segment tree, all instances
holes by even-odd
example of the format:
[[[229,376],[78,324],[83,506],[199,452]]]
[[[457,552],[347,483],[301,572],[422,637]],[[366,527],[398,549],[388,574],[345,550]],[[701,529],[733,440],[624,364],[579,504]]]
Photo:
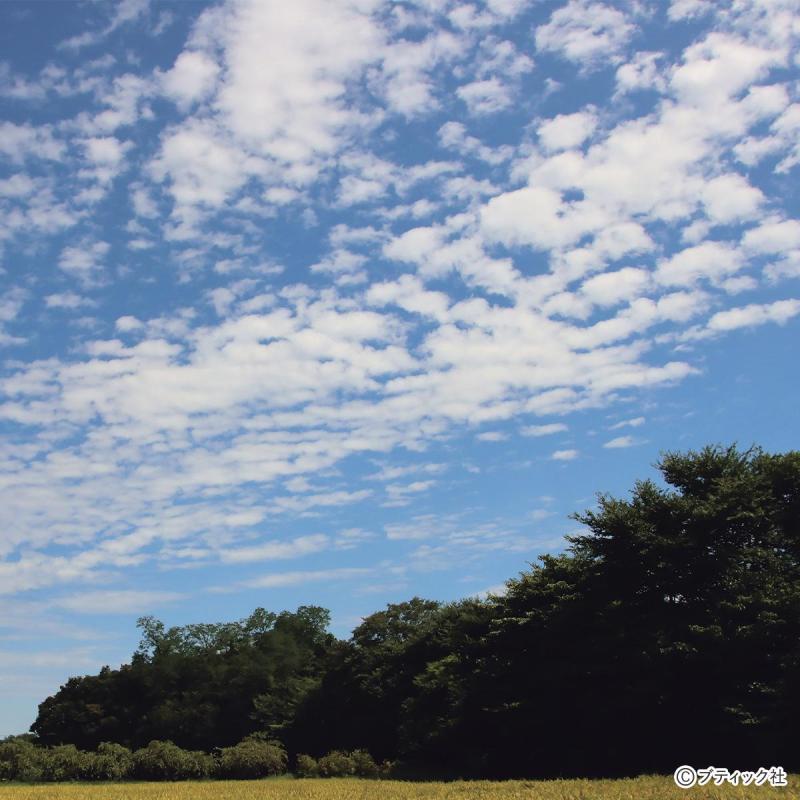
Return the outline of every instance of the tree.
[[[588,528],[587,534],[571,537],[568,554],[546,558],[517,580],[511,581],[489,640],[491,655],[483,686],[492,697],[492,736],[505,741],[506,749],[496,747],[500,771],[523,761],[519,740],[540,771],[580,774],[671,770],[679,762],[739,766],[798,761],[786,743],[797,739],[797,686],[800,634],[800,452],[771,456],[758,449],[708,447],[699,452],[665,454],[658,465],[667,487],[648,481],[636,482],[630,501],[600,495],[597,509],[574,517]]]
[[[388,605],[386,609],[366,617],[354,631],[350,640],[334,648],[319,689],[309,695],[298,714],[290,740],[298,750],[320,755],[332,750],[368,749],[379,759],[394,757],[398,753],[402,706],[414,691],[414,677],[424,669],[427,662],[442,654],[435,637],[441,603],[416,597],[407,602]]]
[[[800,769],[794,743],[800,738],[800,452],[772,455],[756,449],[709,447],[697,452],[665,454],[657,465],[663,481],[637,481],[628,500],[600,494],[596,508],[574,516],[584,527],[563,553],[545,556],[507,584],[505,595],[446,604],[414,597],[366,617],[346,642],[327,634],[328,612],[313,605],[275,614],[260,609],[239,622],[169,628],[153,618],[141,619],[142,642],[130,665],[71,680],[42,704],[34,729],[43,743],[91,748],[103,740],[138,748],[155,738],[190,748],[227,747],[256,731],[282,741],[292,753],[324,754],[365,749],[379,759],[400,760],[413,770],[500,777],[604,776],[671,771],[681,763],[745,769],[771,764]],[[15,745],[8,752],[25,756],[29,751]]]
[[[143,747],[152,740],[169,740],[184,748],[209,750],[235,744],[254,731],[266,729],[278,737],[293,718],[296,706],[320,681],[326,653],[335,639],[326,630],[330,618],[326,609],[304,605],[295,612],[270,613],[260,608],[239,622],[191,625],[168,628],[152,617],[140,618],[141,642],[130,663],[115,671],[105,666],[99,675],[73,678],[39,706],[39,714],[32,728],[42,743],[52,745],[70,743],[92,750],[101,742],[115,742],[132,748]]]

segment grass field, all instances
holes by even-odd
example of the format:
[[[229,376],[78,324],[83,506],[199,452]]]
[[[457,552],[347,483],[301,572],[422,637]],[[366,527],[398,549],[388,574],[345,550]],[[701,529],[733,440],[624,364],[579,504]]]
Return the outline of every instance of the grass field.
[[[781,788],[761,787],[709,786],[683,790],[676,787],[671,777],[643,777],[626,780],[591,781],[586,780],[423,783],[350,779],[276,779],[256,781],[227,781],[167,783],[12,785],[0,786],[0,800],[120,800],[351,800],[420,800],[427,797],[436,800],[488,800],[493,797],[502,800],[634,800],[724,800],[735,798],[743,800],[791,799],[800,800],[800,776],[789,777],[789,786]]]

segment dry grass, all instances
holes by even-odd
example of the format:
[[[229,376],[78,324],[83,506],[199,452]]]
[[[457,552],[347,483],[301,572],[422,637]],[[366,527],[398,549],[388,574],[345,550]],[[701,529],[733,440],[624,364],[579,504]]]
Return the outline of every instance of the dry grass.
[[[800,776],[794,775],[789,777],[789,786],[784,788],[723,786],[699,787],[688,790],[677,789],[671,777],[643,777],[625,780],[590,781],[586,780],[423,783],[350,779],[274,779],[258,781],[230,781],[162,783],[16,785],[0,786],[0,800],[352,800],[462,800],[518,800],[685,800],[800,800]]]

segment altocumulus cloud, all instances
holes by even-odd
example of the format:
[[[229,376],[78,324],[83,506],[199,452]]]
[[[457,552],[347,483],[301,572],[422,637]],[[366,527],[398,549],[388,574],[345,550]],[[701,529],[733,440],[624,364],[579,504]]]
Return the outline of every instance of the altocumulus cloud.
[[[15,34],[0,75],[0,281],[0,343],[4,356],[0,382],[0,592],[45,628],[72,615],[180,613],[208,590],[235,615],[246,612],[260,589],[294,598],[303,587],[350,619],[371,608],[348,604],[361,591],[432,590],[447,597],[497,584],[544,548],[558,547],[574,499],[602,488],[582,471],[587,463],[632,464],[645,445],[673,446],[669,428],[680,417],[691,442],[704,436],[703,420],[685,415],[696,387],[713,388],[726,369],[736,370],[735,341],[783,353],[800,315],[800,224],[792,184],[798,167],[797,10],[793,0],[743,0],[734,4],[573,0],[558,3],[353,0],[250,0],[182,5],[169,14],[146,1],[56,10],[54,25],[39,25],[42,8],[8,21]],[[540,494],[556,497],[552,514],[535,513]],[[626,428],[637,432],[606,441],[594,432]],[[271,561],[301,566],[276,572]],[[467,584],[453,576],[468,563]],[[660,397],[671,411],[651,412]],[[565,474],[581,486],[567,493]]]

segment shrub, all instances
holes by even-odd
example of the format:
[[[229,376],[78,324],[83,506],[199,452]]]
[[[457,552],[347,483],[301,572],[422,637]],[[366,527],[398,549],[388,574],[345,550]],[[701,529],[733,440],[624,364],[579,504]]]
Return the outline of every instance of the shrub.
[[[393,776],[394,770],[395,772],[396,762],[385,760],[378,765],[378,777],[383,779],[387,779]]]
[[[217,769],[217,765],[215,759],[209,754],[203,751],[187,751],[193,763],[194,773],[192,777],[197,778],[209,778],[214,776]]]
[[[349,755],[354,764],[355,770],[355,774],[361,777],[370,778],[374,778],[378,776],[379,770],[378,766],[372,756],[366,750],[354,750]]]
[[[38,754],[42,764],[42,779],[55,782],[74,781],[91,776],[91,764],[93,760],[93,755],[79,750],[72,744],[67,744],[45,749],[40,749]]]
[[[12,737],[0,742],[0,780],[14,780],[26,782],[33,782],[43,780],[43,751],[25,739]]]
[[[357,776],[367,778],[388,777],[393,765],[389,762],[378,765],[370,753],[364,750],[356,750],[348,752],[335,750],[320,758],[318,762],[306,755],[298,755],[297,760],[297,774],[302,777],[309,777],[316,774],[322,777],[336,777]]]
[[[208,776],[210,768],[209,756],[184,750],[170,741],[153,740],[145,748],[139,749],[133,755],[134,768],[133,773],[135,777],[147,780],[163,780],[172,781],[193,779]]]
[[[295,773],[298,777],[305,778],[316,777],[319,773],[318,764],[316,760],[310,756],[305,754],[298,754],[296,761],[296,766]]]
[[[356,771],[356,764],[352,757],[347,753],[342,751],[334,750],[319,759],[318,765],[319,775],[322,777],[345,777],[354,775]]]
[[[218,772],[225,777],[238,779],[259,778],[278,774],[285,772],[287,764],[287,755],[282,745],[275,741],[266,741],[258,737],[248,737],[237,745],[221,749],[218,764]]]
[[[96,752],[90,764],[90,777],[95,780],[106,781],[120,781],[132,776],[134,761],[132,752],[127,748],[119,744],[104,742],[99,744]]]

